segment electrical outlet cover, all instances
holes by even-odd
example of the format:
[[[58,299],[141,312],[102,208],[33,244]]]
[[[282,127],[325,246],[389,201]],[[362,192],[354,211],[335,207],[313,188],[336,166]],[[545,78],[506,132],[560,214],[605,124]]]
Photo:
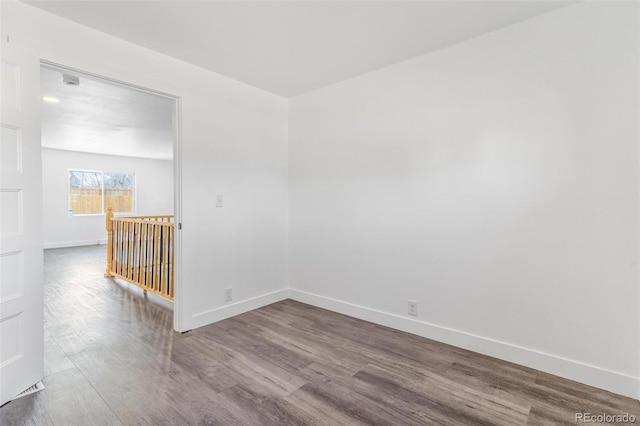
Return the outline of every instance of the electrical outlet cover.
[[[409,300],[408,303],[408,315],[415,316],[417,316],[417,309],[418,311],[417,301]]]

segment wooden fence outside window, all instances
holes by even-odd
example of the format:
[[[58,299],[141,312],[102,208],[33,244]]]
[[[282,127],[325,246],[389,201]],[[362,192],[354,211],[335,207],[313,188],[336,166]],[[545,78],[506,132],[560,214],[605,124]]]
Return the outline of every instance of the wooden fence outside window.
[[[73,215],[98,214],[103,214],[103,202],[102,189],[70,188],[69,193],[69,207],[72,211]],[[125,212],[123,213],[133,212],[133,190],[129,189],[105,189],[104,200],[105,205],[110,206],[114,212]]]

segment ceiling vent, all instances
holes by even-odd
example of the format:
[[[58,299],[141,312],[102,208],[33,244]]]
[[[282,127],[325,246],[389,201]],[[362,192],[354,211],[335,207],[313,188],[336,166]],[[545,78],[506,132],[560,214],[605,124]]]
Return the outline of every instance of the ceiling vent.
[[[73,75],[67,74],[63,74],[63,83],[66,85],[74,86],[78,86],[80,84],[79,81],[79,77]]]

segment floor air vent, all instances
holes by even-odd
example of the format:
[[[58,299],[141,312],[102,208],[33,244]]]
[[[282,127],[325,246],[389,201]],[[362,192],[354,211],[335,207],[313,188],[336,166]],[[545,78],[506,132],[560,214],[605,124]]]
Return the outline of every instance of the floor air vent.
[[[39,382],[22,392],[12,399],[12,401],[24,396],[43,390],[45,388],[44,384],[40,381]]]

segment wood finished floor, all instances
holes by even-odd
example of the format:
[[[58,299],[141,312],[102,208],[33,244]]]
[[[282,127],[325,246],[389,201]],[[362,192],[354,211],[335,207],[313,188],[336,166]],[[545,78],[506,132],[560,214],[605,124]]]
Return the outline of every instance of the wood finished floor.
[[[117,425],[122,424],[177,425],[198,424],[279,425],[302,424],[333,425],[362,424],[397,425],[443,424],[448,425],[541,425],[574,424],[575,412],[619,414],[630,413],[640,419],[639,402],[544,373],[292,301],[278,303],[184,334],[172,332],[172,313],[143,299],[139,291],[123,288],[102,276],[104,265],[104,246],[49,250],[45,252],[45,391],[13,401],[0,408],[0,425]]]

